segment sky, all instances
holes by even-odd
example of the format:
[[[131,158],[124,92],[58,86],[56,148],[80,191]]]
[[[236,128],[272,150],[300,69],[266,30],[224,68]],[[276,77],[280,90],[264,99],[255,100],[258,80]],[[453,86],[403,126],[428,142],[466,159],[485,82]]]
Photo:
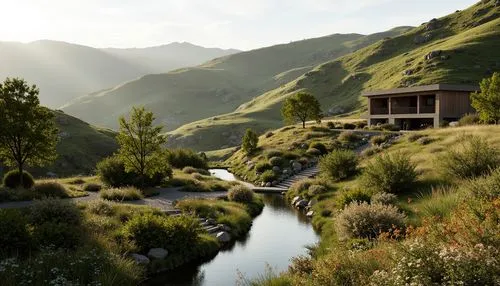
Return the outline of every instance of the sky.
[[[11,41],[28,42],[44,39],[57,40],[100,48],[109,47],[125,48],[154,46],[175,42],[188,42],[207,47],[233,48],[246,50],[336,33],[356,33],[367,34],[387,30],[396,26],[416,26],[433,18],[443,16],[473,5],[478,0],[297,0],[125,0],[0,0],[0,41]]]

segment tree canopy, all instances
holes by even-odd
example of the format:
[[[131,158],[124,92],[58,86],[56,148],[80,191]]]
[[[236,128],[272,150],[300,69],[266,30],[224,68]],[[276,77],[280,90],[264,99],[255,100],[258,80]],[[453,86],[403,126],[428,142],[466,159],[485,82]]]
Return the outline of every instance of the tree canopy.
[[[245,153],[250,154],[254,152],[257,149],[258,145],[258,136],[252,129],[248,128],[246,131],[242,141],[242,149]]]
[[[129,121],[124,117],[119,118],[120,129],[117,138],[120,147],[118,155],[124,163],[127,172],[135,172],[141,177],[141,181],[144,182],[146,178],[151,178],[156,172],[162,172],[166,165],[165,154],[162,146],[166,143],[166,138],[162,133],[163,126],[153,126],[154,116],[152,112],[148,111],[143,107],[138,108],[134,107],[131,112]]]
[[[29,86],[27,82],[23,79],[17,78],[8,78],[2,83],[0,83],[0,157],[7,166],[17,167],[21,175],[25,165],[32,166],[42,166],[53,161],[56,157],[56,146],[58,138],[58,132],[54,120],[54,114],[48,109],[41,106],[38,98],[39,90],[35,85]],[[20,180],[22,186],[22,174]]]
[[[481,91],[473,93],[471,95],[472,106],[478,111],[481,121],[488,123],[500,123],[500,73],[495,72],[491,78],[484,78],[480,84]]]
[[[308,120],[314,120],[319,122],[322,118],[320,104],[316,98],[312,94],[303,92],[299,92],[299,93],[286,99],[283,105],[281,112],[284,119],[286,123],[292,124],[298,121],[302,122],[303,128],[305,128],[305,122]]]

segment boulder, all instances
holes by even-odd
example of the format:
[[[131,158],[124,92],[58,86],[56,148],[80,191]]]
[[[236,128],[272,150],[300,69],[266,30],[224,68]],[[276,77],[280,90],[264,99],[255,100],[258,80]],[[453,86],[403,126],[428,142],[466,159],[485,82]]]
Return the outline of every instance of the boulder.
[[[220,230],[227,232],[230,232],[231,230],[231,228],[227,225],[223,224],[219,224],[218,226]]]
[[[297,172],[298,171],[302,170],[302,164],[298,162],[294,162],[292,166],[293,170]]]
[[[260,186],[263,187],[265,187],[266,183],[265,182],[261,182]]]
[[[430,52],[425,56],[425,60],[430,60],[441,55],[442,51],[440,50],[435,50]]]
[[[291,202],[292,205],[295,205],[297,201],[298,202],[301,198],[298,196],[297,196],[293,198]]]
[[[278,185],[279,183],[279,182],[275,180],[275,182],[274,180],[271,184],[273,187]]]
[[[217,223],[215,219],[209,218],[204,221],[208,224],[212,225],[216,225]]]
[[[311,217],[313,217],[314,213],[314,211],[311,211],[307,212],[306,216],[310,218]]]
[[[167,257],[168,253],[168,251],[162,248],[151,248],[148,253],[148,257],[152,259],[163,259]]]
[[[142,265],[148,265],[150,263],[150,259],[147,257],[143,255],[135,253],[131,253],[130,256],[137,264]]]
[[[231,237],[229,233],[225,231],[221,231],[216,234],[216,238],[217,238],[219,242],[225,243],[230,241],[231,239]]]
[[[265,185],[265,187],[271,187],[271,182],[267,182]]]
[[[272,169],[272,171],[276,173],[280,172],[280,170],[281,170],[279,166],[274,166]]]
[[[452,121],[454,122],[450,122],[449,125],[451,127],[458,127],[459,126],[459,122],[457,121]]]
[[[298,209],[302,209],[306,207],[307,207],[308,203],[308,201],[306,200],[298,200],[300,201],[296,202],[295,207],[300,208]]]

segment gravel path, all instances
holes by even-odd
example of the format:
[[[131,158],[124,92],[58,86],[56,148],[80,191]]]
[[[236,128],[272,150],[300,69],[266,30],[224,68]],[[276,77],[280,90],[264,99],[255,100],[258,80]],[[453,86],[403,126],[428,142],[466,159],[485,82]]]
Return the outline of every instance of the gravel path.
[[[206,198],[224,196],[226,195],[226,192],[212,192],[208,193],[184,192],[179,191],[179,188],[163,188],[158,190],[160,194],[156,196],[143,199],[144,200],[122,202],[126,204],[142,205],[146,205],[159,208],[163,210],[173,210],[172,202],[175,200],[179,200],[189,198]],[[22,208],[31,206],[35,201],[18,201],[16,202],[10,202],[0,203],[0,209],[15,208]],[[74,202],[83,202],[95,200],[99,199],[99,195],[96,193],[88,193],[89,195],[84,197],[64,199],[63,200]]]

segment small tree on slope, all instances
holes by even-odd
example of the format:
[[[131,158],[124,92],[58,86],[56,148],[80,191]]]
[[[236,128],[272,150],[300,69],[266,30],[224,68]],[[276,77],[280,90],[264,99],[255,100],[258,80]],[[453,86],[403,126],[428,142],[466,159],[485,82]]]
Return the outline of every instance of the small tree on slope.
[[[136,172],[141,178],[142,186],[144,186],[145,178],[147,177],[151,178],[156,172],[161,170],[166,162],[164,159],[162,145],[166,143],[166,137],[161,134],[162,130],[162,126],[153,126],[154,116],[152,112],[146,111],[144,107],[138,108],[134,107],[131,113],[128,121],[122,116],[119,120],[120,128],[117,138],[120,147],[118,155],[124,163],[127,172]]]
[[[312,95],[308,93],[303,92],[299,92],[299,93],[286,99],[283,105],[281,112],[284,119],[286,123],[292,124],[299,120],[301,122],[304,129],[306,120],[314,120],[320,123],[321,117],[321,112],[320,105],[317,99]]]
[[[258,145],[258,136],[254,131],[249,128],[246,131],[244,136],[242,140],[242,149],[245,153],[250,154],[254,152],[257,149]]]
[[[491,78],[484,78],[480,84],[481,91],[473,93],[471,95],[472,106],[478,111],[480,119],[484,122],[487,123],[495,122],[495,124],[500,123],[500,73],[495,72]]]
[[[20,185],[23,186],[23,170],[25,165],[34,166],[42,166],[53,161],[56,157],[56,152],[55,147],[58,139],[57,135],[58,131],[55,125],[53,113],[46,108],[41,106],[38,98],[39,90],[35,85],[29,86],[25,80],[17,78],[8,78],[2,83],[0,83],[0,159],[3,159],[8,166],[16,166],[20,175]]]

